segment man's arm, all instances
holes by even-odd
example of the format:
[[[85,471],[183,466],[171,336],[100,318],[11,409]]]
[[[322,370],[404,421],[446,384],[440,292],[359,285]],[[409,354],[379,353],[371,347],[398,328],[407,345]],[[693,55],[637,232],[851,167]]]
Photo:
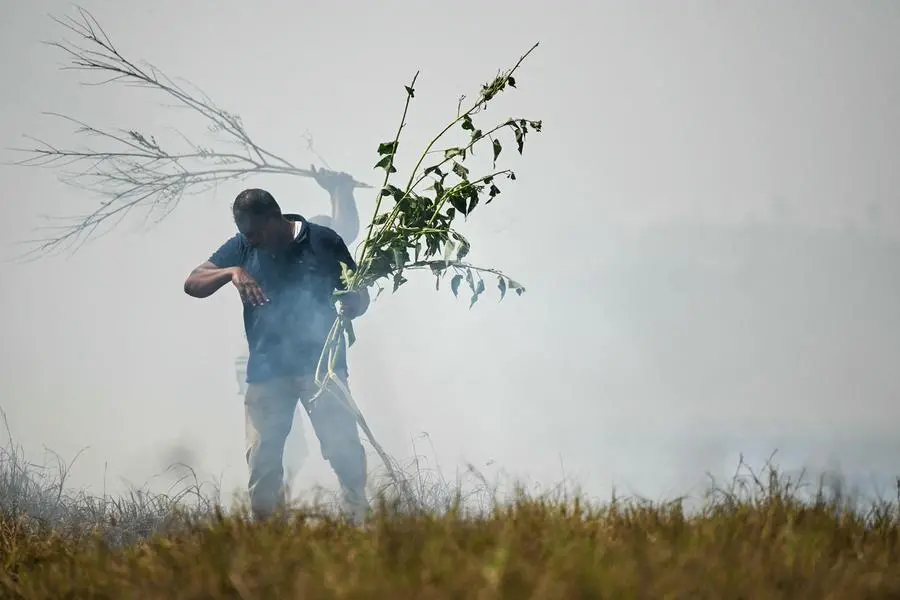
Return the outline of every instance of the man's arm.
[[[333,228],[347,244],[352,244],[359,235],[359,217],[353,190],[352,179],[350,184],[340,185],[330,192],[330,197],[332,208]]]
[[[220,267],[210,261],[206,261],[192,270],[184,282],[184,292],[190,296],[197,298],[207,298],[217,291],[225,285],[233,281],[236,267]]]
[[[192,270],[184,282],[184,290],[186,294],[196,298],[204,298],[208,297],[233,280],[235,268],[242,264],[245,252],[244,243],[239,234],[235,235],[225,242],[211,255],[209,259]]]
[[[255,306],[267,303],[269,301],[256,282],[242,267],[246,251],[246,244],[240,235],[236,235],[223,244],[209,259],[191,271],[184,283],[184,290],[186,294],[196,298],[205,298],[210,296],[228,283],[233,283],[238,290],[243,301]]]
[[[359,235],[360,224],[358,210],[354,193],[354,180],[350,174],[323,169],[319,170],[312,164],[311,169],[318,184],[329,193],[332,210],[330,227],[343,239],[346,244],[352,244]]]

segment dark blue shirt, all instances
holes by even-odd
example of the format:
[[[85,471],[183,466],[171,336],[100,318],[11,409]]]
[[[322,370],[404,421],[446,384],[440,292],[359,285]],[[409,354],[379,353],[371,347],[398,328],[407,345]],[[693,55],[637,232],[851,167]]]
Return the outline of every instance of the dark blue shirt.
[[[251,247],[244,236],[239,233],[224,243],[208,260],[221,268],[241,266],[255,279],[270,302],[259,307],[244,303],[243,316],[249,351],[246,382],[251,383],[284,376],[313,375],[328,334],[337,316],[332,292],[344,287],[340,279],[342,262],[355,271],[356,264],[343,240],[332,229],[309,222],[299,215],[285,214],[285,218],[302,223],[300,233],[285,250],[275,253]],[[346,344],[342,336],[340,354],[334,370],[346,373]]]

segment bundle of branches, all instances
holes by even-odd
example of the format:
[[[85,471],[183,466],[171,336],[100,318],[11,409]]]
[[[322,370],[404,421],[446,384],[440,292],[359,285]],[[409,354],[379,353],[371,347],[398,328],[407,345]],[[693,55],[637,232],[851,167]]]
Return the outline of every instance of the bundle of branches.
[[[466,261],[472,245],[453,225],[461,217],[465,220],[480,204],[488,204],[500,194],[499,182],[517,178],[512,170],[496,167],[504,147],[499,135],[506,133],[513,137],[518,153],[522,154],[528,132],[541,132],[542,121],[522,118],[508,118],[487,128],[477,126],[475,120],[500,93],[516,86],[515,73],[526,57],[536,48],[535,43],[510,70],[500,72],[491,82],[483,85],[475,100],[463,111],[464,96],[460,101],[456,117],[430,141],[420,155],[402,188],[391,182],[398,172],[395,163],[401,133],[405,125],[410,103],[414,97],[417,74],[406,88],[406,100],[400,125],[394,138],[378,146],[379,159],[374,168],[384,169],[384,178],[378,193],[374,214],[363,241],[357,248],[356,271],[343,264],[342,280],[345,289],[334,294],[339,301],[343,295],[374,286],[383,291],[382,280],[389,280],[395,293],[407,280],[406,275],[413,270],[429,270],[435,278],[435,289],[451,273],[450,289],[457,298],[463,280],[471,291],[470,309],[485,290],[485,275],[496,279],[501,301],[509,290],[521,295],[526,288],[499,270],[476,266]],[[390,458],[379,445],[349,392],[334,370],[346,334],[348,347],[354,343],[355,337],[351,321],[339,313],[322,350],[316,372],[317,398],[328,390],[340,390],[333,394],[343,400],[354,413],[361,428],[384,462],[390,476],[396,480]],[[479,145],[489,145],[492,153],[491,167],[487,173],[474,177],[465,163]],[[457,126],[469,137],[464,143],[434,150],[444,137]],[[438,155],[432,164],[424,166],[426,159]]]

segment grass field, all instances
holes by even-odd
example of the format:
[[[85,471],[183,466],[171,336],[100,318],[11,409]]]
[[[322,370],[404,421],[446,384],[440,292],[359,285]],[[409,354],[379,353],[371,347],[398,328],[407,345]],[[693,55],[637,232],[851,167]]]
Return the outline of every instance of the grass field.
[[[187,598],[731,598],[900,598],[900,521],[896,502],[875,502],[863,511],[835,488],[804,490],[771,467],[759,475],[746,468],[723,488],[712,485],[700,508],[689,511],[679,499],[665,504],[613,499],[598,505],[561,492],[540,496],[521,493],[501,502],[457,495],[447,482],[413,471],[411,484],[422,503],[384,499],[370,522],[358,527],[343,521],[325,505],[301,507],[284,520],[252,525],[240,510],[227,515],[195,487],[173,497],[137,492],[115,499],[66,494],[63,478],[37,470],[14,448],[8,448],[0,464],[0,598],[90,599]]]

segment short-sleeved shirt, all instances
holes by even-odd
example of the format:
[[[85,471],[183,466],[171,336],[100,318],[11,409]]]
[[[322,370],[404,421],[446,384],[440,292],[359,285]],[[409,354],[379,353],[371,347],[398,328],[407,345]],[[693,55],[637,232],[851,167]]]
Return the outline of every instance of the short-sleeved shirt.
[[[224,243],[208,260],[221,268],[241,266],[255,279],[270,302],[259,307],[244,303],[243,316],[249,351],[246,381],[252,383],[284,376],[302,376],[314,373],[327,337],[337,316],[332,292],[343,287],[340,262],[355,270],[356,264],[343,240],[332,229],[309,222],[300,215],[284,214],[286,219],[300,223],[300,232],[286,249],[275,253],[250,246],[245,237],[239,233]],[[335,369],[346,373],[346,344],[343,336]]]

